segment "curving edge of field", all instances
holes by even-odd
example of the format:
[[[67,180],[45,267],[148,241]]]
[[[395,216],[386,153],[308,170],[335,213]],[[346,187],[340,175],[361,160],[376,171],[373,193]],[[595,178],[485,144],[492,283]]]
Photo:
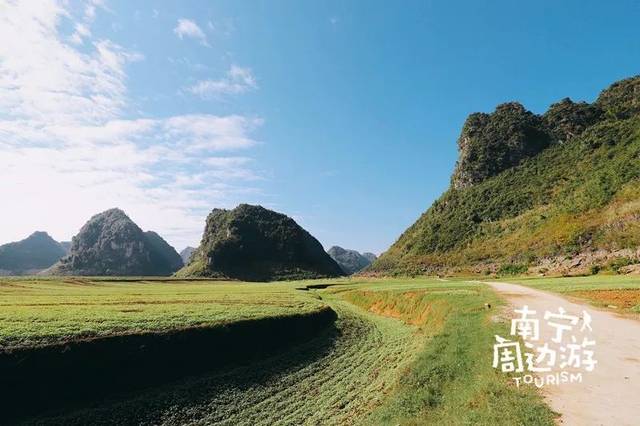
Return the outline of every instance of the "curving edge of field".
[[[204,288],[206,298],[188,296],[189,286],[171,287],[172,291],[179,290],[180,303],[169,303],[160,295],[144,294],[164,306],[166,315],[178,314],[180,304],[220,305],[225,309],[248,309],[245,319],[236,319],[230,312],[227,319],[174,328],[165,328],[153,320],[158,313],[135,308],[141,301],[132,301],[132,295],[139,296],[135,285],[118,295],[119,287],[105,289],[100,283],[97,288],[103,292],[95,292],[94,283],[79,284],[83,294],[58,296],[56,285],[38,282],[36,286],[26,285],[32,296],[22,295],[17,304],[37,320],[17,327],[12,321],[0,321],[4,341],[16,341],[13,335],[28,328],[31,345],[0,346],[0,399],[2,406],[1,419],[12,422],[22,420],[51,411],[66,411],[99,401],[105,397],[151,387],[187,377],[252,363],[314,338],[318,333],[332,326],[338,315],[328,306],[313,298],[301,308],[296,294],[290,290],[281,294],[273,290],[281,298],[274,309],[251,310],[259,301],[251,299],[230,303],[228,295],[220,293],[217,283]],[[48,333],[47,320],[49,315],[55,315],[61,307],[68,312],[79,308],[94,336],[87,337],[71,333],[63,340],[57,335]],[[132,308],[146,315],[148,326],[127,329],[124,323],[117,333],[106,334],[113,326],[102,330],[103,323],[115,314],[114,308],[131,312]],[[16,289],[0,286],[0,292],[5,289],[4,305],[15,309],[6,293]],[[75,316],[70,316],[63,321],[75,323]],[[219,312],[220,306],[205,312]],[[43,287],[48,293],[42,297]],[[150,305],[148,298],[143,304]]]

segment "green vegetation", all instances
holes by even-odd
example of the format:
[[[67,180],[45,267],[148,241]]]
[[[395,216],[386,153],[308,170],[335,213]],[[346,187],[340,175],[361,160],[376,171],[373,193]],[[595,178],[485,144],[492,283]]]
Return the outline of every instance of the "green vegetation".
[[[519,264],[532,265],[544,258],[562,257],[597,249],[612,251],[637,247],[640,243],[640,226],[636,218],[640,215],[640,119],[632,106],[638,104],[636,87],[640,84],[640,77],[614,85],[603,93],[596,104],[606,112],[596,124],[585,121],[586,128],[563,143],[556,143],[534,156],[524,156],[517,165],[466,186],[449,189],[429,208],[369,270],[375,272],[409,275],[456,270],[472,272],[496,271],[503,265]]]
[[[418,289],[399,286],[362,290],[355,290],[345,294],[344,298],[373,311],[399,318],[404,322],[418,326],[420,339],[425,341],[416,358],[400,379],[395,391],[387,401],[370,415],[366,423],[395,425],[404,424],[477,424],[482,425],[507,424],[554,425],[554,415],[541,401],[539,396],[531,389],[517,389],[507,384],[506,377],[491,367],[491,349],[495,334],[506,334],[505,325],[495,317],[495,310],[484,310],[483,303],[489,303],[495,307],[501,305],[496,295],[486,287],[465,282],[442,282],[422,280],[414,282],[427,284]]]
[[[207,281],[193,281],[187,282],[175,280],[127,282],[127,281],[70,278],[66,279],[32,279],[26,280],[0,279],[0,348],[42,345],[90,337],[165,331],[180,328],[222,325],[234,321],[314,312],[325,306],[321,301],[301,292],[296,292],[290,284],[255,284]]]
[[[343,276],[344,273],[340,267],[324,250],[319,242],[290,217],[259,206],[241,204],[233,210],[215,209],[208,215],[201,243],[190,258],[189,264],[177,272],[177,276],[186,278],[197,277],[213,277],[237,279],[247,281],[266,281],[322,278]]]
[[[534,390],[511,387],[507,377],[491,368],[493,333],[504,333],[506,326],[495,309],[500,303],[495,294],[482,284],[428,279],[342,279],[338,280],[260,284],[196,281],[156,281],[122,282],[106,280],[7,280],[0,285],[1,303],[13,311],[1,321],[4,343],[26,345],[80,337],[87,333],[102,335],[110,333],[133,333],[223,322],[316,310],[328,305],[339,315],[334,327],[320,332],[314,338],[277,355],[222,371],[215,371],[131,393],[114,395],[106,401],[31,419],[38,424],[134,423],[153,424],[215,423],[232,425],[303,424],[535,424],[553,424],[553,415]],[[483,304],[488,303],[495,307],[487,311]]]

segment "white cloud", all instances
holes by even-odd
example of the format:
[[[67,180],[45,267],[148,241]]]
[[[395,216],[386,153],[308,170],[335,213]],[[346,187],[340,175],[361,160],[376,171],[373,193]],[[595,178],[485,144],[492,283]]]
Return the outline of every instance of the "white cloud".
[[[258,88],[257,82],[250,69],[232,65],[224,78],[216,80],[202,80],[187,89],[192,93],[198,95],[204,99],[223,95],[240,94]]]
[[[90,26],[94,21],[96,14],[96,7],[105,8],[105,6],[102,0],[89,0],[85,5],[83,17],[81,22],[76,23],[73,34],[71,35],[70,40],[75,44],[81,44],[85,41],[83,40],[91,37],[91,33]]]
[[[13,42],[0,44],[0,184],[0,199],[5,200],[2,210],[3,226],[0,230],[0,243],[21,238],[38,229],[49,231],[57,239],[69,239],[91,215],[111,207],[120,206],[143,228],[157,231],[178,247],[199,242],[206,214],[215,206],[229,207],[241,198],[255,194],[256,188],[247,184],[261,178],[253,171],[251,157],[229,154],[239,151],[246,151],[257,144],[253,134],[262,123],[261,119],[237,115],[223,116],[198,114],[143,118],[129,116],[130,104],[127,94],[127,66],[143,57],[108,40],[98,40],[79,50],[58,31],[60,20],[72,16],[64,3],[43,0],[36,5],[29,2],[6,2],[0,6],[0,38]]]
[[[179,18],[176,26],[173,31],[181,39],[185,38],[183,37],[192,38],[197,40],[203,45],[209,47],[209,45],[205,34],[202,30],[194,21],[184,18]]]

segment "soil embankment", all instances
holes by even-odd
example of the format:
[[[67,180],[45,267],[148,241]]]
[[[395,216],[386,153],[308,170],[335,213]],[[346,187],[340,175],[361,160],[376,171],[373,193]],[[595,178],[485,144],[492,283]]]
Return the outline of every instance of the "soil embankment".
[[[313,313],[239,321],[223,325],[175,330],[169,332],[120,335],[33,348],[0,351],[0,400],[2,404],[0,423],[15,421],[55,409],[56,411],[101,400],[114,394],[160,384],[182,377],[242,364],[276,353],[295,344],[307,341],[334,323],[338,315],[330,308],[326,307]]]

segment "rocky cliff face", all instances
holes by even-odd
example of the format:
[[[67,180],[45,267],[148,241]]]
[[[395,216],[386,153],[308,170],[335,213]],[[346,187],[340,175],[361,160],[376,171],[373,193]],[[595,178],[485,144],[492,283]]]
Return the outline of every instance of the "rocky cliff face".
[[[16,242],[10,243],[0,246],[0,275],[15,275],[34,274],[51,266],[66,254],[65,249],[45,232],[35,232],[26,239]]]
[[[94,216],[83,226],[78,234],[73,238],[70,253],[44,273],[54,275],[116,276],[156,276],[169,275],[177,270],[181,264],[179,256],[160,236],[154,233],[144,233],[121,209],[111,209]]]
[[[338,264],[346,274],[350,275],[360,271],[370,265],[376,256],[371,253],[360,254],[358,251],[345,249],[338,246],[332,246],[327,252]],[[373,260],[370,260],[372,256]]]
[[[571,99],[566,98],[554,104],[541,117],[526,110],[521,104],[513,102],[499,105],[492,114],[478,113],[471,114],[467,119],[458,140],[459,156],[452,178],[452,186],[456,189],[463,189],[485,180],[521,163],[525,159],[535,156],[551,145],[566,142],[580,135],[589,127],[602,120],[607,109],[611,109],[612,98],[626,97],[626,91],[617,88],[604,91],[598,102],[591,104],[584,102],[575,103]],[[616,109],[617,113],[623,115],[630,109],[634,110],[632,106],[621,112]],[[633,105],[633,100],[628,100],[628,105]]]
[[[521,104],[513,102],[499,105],[492,114],[480,113],[474,113],[467,118],[458,141],[459,157],[452,179],[453,188],[460,189],[465,188],[482,181],[518,164],[524,159],[536,155],[548,146],[551,141],[545,129],[542,118],[525,109]]]
[[[176,275],[187,277],[191,276],[220,277],[252,281],[332,277],[344,275],[339,266],[324,251],[320,243],[292,219],[282,214],[257,206],[242,204],[232,210],[214,209],[207,218],[201,244],[191,257],[190,263]]]

